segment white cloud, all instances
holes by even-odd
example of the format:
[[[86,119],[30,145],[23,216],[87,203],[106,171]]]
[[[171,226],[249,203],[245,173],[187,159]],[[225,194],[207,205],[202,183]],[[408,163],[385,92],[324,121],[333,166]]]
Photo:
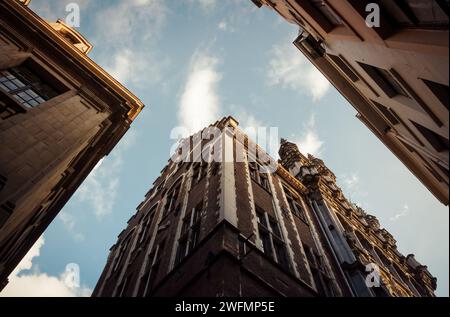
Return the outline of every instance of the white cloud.
[[[318,157],[321,153],[324,142],[320,138],[316,130],[315,114],[311,114],[308,121],[305,126],[302,135],[298,138],[294,139],[294,141],[298,146],[300,151],[304,154],[311,154]]]
[[[45,244],[45,240],[43,236],[42,236],[38,238],[38,239],[25,256],[17,266],[11,275],[14,276],[18,275],[21,271],[27,270],[31,270],[32,266],[32,262],[33,258],[37,257],[40,255],[40,251],[41,247]]]
[[[311,96],[315,102],[325,96],[331,86],[327,79],[316,69],[314,65],[309,62],[297,48],[291,44],[287,45],[275,45],[272,50],[267,75],[269,85],[279,85],[285,88],[289,88],[303,94]]]
[[[163,0],[119,0],[118,3],[105,7],[97,16],[97,23],[99,32],[98,35],[103,43],[107,42],[117,47],[123,47],[130,43],[136,44],[143,40],[148,40],[153,37],[157,36],[166,22],[168,10]]]
[[[58,277],[39,272],[39,270],[33,266],[33,259],[40,255],[40,250],[45,243],[45,239],[42,235],[36,242],[9,277],[9,282],[2,292],[0,293],[0,297],[75,297],[79,296],[86,297],[92,293],[91,289],[84,287],[70,287],[65,282],[67,275],[66,273],[61,273]],[[28,273],[23,273],[23,271],[31,271]]]
[[[120,171],[123,164],[123,153],[135,144],[137,136],[135,130],[130,130],[119,143],[110,155],[110,156],[99,162],[76,193],[75,198],[82,202],[86,202],[91,206],[95,215],[100,219],[105,216],[111,214],[116,198],[119,185],[120,175]]]
[[[131,83],[139,86],[140,85],[159,82],[161,78],[162,68],[167,65],[167,59],[158,57],[150,52],[142,52],[126,48],[117,51],[114,55],[111,56],[106,69],[114,78],[123,84]]]
[[[159,82],[162,77],[161,72],[168,64],[168,56],[161,56],[156,46],[156,42],[167,20],[168,9],[165,2],[161,0],[120,0],[119,2],[105,7],[96,18],[97,27],[96,40],[103,52],[99,60],[108,72],[122,84],[130,84],[141,85]]]
[[[75,218],[72,214],[68,213],[65,209],[59,213],[57,217],[62,223],[65,228],[66,228],[67,232],[71,234],[76,241],[84,241],[85,238],[83,234],[80,233],[75,230],[76,222]]]
[[[390,217],[390,221],[395,222],[399,220],[401,218],[406,216],[410,213],[410,209],[408,205],[406,203],[402,208],[402,209],[397,212],[396,213],[394,216]]]
[[[183,92],[181,96],[178,114],[179,124],[187,129],[190,133],[194,133],[211,124],[219,119],[220,111],[220,100],[217,91],[217,87],[223,76],[217,70],[217,66],[221,60],[206,53],[195,52],[193,56],[190,66],[189,72]]]

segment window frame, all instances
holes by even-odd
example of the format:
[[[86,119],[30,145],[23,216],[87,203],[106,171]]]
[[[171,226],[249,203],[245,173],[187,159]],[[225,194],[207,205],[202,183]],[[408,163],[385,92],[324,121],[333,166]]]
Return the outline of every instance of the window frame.
[[[268,173],[263,173],[259,170],[264,166],[258,162],[254,161],[249,161],[248,164],[250,178],[262,188],[267,192],[270,194],[272,194]]]
[[[21,105],[27,109],[32,109],[52,99],[60,94],[57,88],[53,87],[41,76],[27,63],[24,63],[20,65],[6,69],[0,70],[0,89],[5,93],[9,95]],[[36,78],[34,82],[23,74],[27,72],[32,76]],[[49,94],[46,96],[41,88],[45,86]],[[8,86],[13,85],[14,87]]]
[[[287,245],[282,231],[278,220],[259,207],[257,205],[255,212],[256,212],[258,232],[259,238],[261,242],[262,252],[270,258],[284,269],[289,272],[292,270],[292,265],[287,249]],[[278,234],[273,231],[273,224],[277,227]],[[279,258],[284,254],[283,259]],[[280,252],[281,249],[283,249],[281,253]]]
[[[193,208],[187,212],[184,216],[182,220],[182,224],[181,228],[180,235],[177,242],[177,249],[175,259],[175,265],[177,265],[183,261],[183,259],[187,257],[198,244],[200,242],[201,228],[201,224],[202,214],[204,210],[204,201],[202,200]],[[182,242],[183,244],[179,243]]]
[[[288,205],[288,208],[291,213],[295,216],[301,220],[306,224],[309,225],[309,223],[306,216],[306,211],[302,203],[302,200],[300,196],[296,194],[285,185],[283,183],[282,187],[285,194]]]

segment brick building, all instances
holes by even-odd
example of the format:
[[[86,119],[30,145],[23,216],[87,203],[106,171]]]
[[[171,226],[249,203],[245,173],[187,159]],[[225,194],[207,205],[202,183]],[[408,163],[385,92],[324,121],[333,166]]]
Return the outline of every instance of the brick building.
[[[299,27],[299,34],[293,43],[328,79],[358,112],[357,116],[409,169],[443,204],[448,205],[449,199],[449,58],[448,40],[449,36],[449,0],[405,0],[401,1],[383,0],[251,0],[259,7],[263,6],[272,9],[289,22]],[[380,24],[368,24],[374,27],[367,27],[366,21]]]
[[[0,5],[0,290],[6,285],[8,276],[62,208],[81,183],[100,160],[111,151],[128,129],[133,120],[143,108],[143,104],[125,88],[86,56],[93,47],[83,36],[63,22],[47,23],[26,6],[30,1],[1,0]]]
[[[179,148],[189,160],[170,160],[128,222],[128,227],[119,234],[117,243],[111,248],[107,263],[92,296],[142,297],[179,296],[288,296],[303,297],[326,296],[434,296],[436,281],[424,266],[417,262],[412,255],[404,256],[397,250],[394,239],[385,229],[381,229],[376,219],[348,202],[336,184],[334,176],[318,158],[302,156],[295,144],[283,140],[279,152],[281,161],[267,160],[267,154],[239,129],[237,121],[228,117],[183,141]],[[366,267],[371,263],[379,267],[380,287],[368,287]],[[198,142],[200,135],[212,136],[214,127],[220,131],[219,137]]]

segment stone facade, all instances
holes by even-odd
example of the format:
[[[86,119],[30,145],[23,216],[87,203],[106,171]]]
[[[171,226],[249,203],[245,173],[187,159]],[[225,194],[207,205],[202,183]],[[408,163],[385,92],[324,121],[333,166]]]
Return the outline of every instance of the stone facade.
[[[299,26],[299,35],[293,43],[325,76],[336,87],[358,112],[358,117],[408,168],[443,204],[449,205],[449,81],[448,18],[449,6],[448,1],[440,0],[402,1],[378,0],[251,0],[259,7],[263,6],[272,9],[289,22]],[[368,28],[366,21],[380,24]]]
[[[50,24],[39,17],[26,6],[30,1],[0,1],[0,289],[6,285],[8,276],[43,232],[100,159],[110,152],[128,129],[133,120],[143,108],[143,104],[125,88],[86,56],[93,46],[76,31],[61,21]]]
[[[157,179],[111,250],[106,265],[93,294],[98,297],[243,296],[347,297],[354,296],[433,296],[435,280],[422,264],[412,264],[413,256],[404,257],[396,250],[395,241],[386,230],[380,228],[375,218],[348,203],[335,183],[335,178],[320,160],[302,155],[294,144],[283,141],[280,150],[280,162],[271,161],[276,167],[274,172],[264,173],[267,154],[241,131],[236,120],[228,117],[183,141],[181,146],[190,144],[189,161],[170,160]],[[366,287],[366,266],[369,262],[379,266],[381,278],[379,288]],[[212,126],[222,130],[220,138],[195,142],[200,134],[206,135]],[[222,160],[208,161],[208,155],[219,155]],[[383,260],[375,256],[379,253]]]

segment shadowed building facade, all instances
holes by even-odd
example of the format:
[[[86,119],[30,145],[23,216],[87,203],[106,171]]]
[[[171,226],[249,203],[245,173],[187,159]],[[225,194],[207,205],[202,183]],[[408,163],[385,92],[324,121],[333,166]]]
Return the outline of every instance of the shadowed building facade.
[[[111,151],[126,132],[134,119],[143,108],[143,104],[125,88],[86,56],[92,48],[91,44],[75,30],[63,22],[49,23],[43,20],[27,7],[29,1],[0,0],[0,290],[6,285],[8,276],[62,208],[81,183],[100,160]]]
[[[449,199],[449,75],[448,24],[449,0],[405,0],[401,1],[383,0],[252,0],[258,7],[265,6],[274,10],[289,22],[298,25],[300,30],[294,44],[324,75],[353,106],[358,112],[357,116],[408,168],[430,191],[443,204],[448,205]],[[379,17],[379,26],[368,27],[365,20],[376,23]]]
[[[397,250],[395,240],[385,229],[381,229],[376,219],[347,201],[336,184],[334,176],[318,158],[302,156],[295,144],[283,140],[279,152],[281,160],[277,162],[271,159],[267,165],[268,155],[239,128],[236,120],[228,116],[201,132],[183,140],[179,149],[190,148],[189,160],[170,160],[128,222],[127,228],[120,233],[117,243],[112,247],[105,267],[93,293],[97,297],[113,297],[226,296],[288,296],[303,297],[326,296],[434,296],[436,281],[424,266],[417,262],[412,255],[405,257]],[[366,284],[369,263],[379,268],[380,283],[377,288]],[[211,138],[211,129],[222,131],[217,138]],[[205,140],[199,141],[201,135],[206,136]]]

